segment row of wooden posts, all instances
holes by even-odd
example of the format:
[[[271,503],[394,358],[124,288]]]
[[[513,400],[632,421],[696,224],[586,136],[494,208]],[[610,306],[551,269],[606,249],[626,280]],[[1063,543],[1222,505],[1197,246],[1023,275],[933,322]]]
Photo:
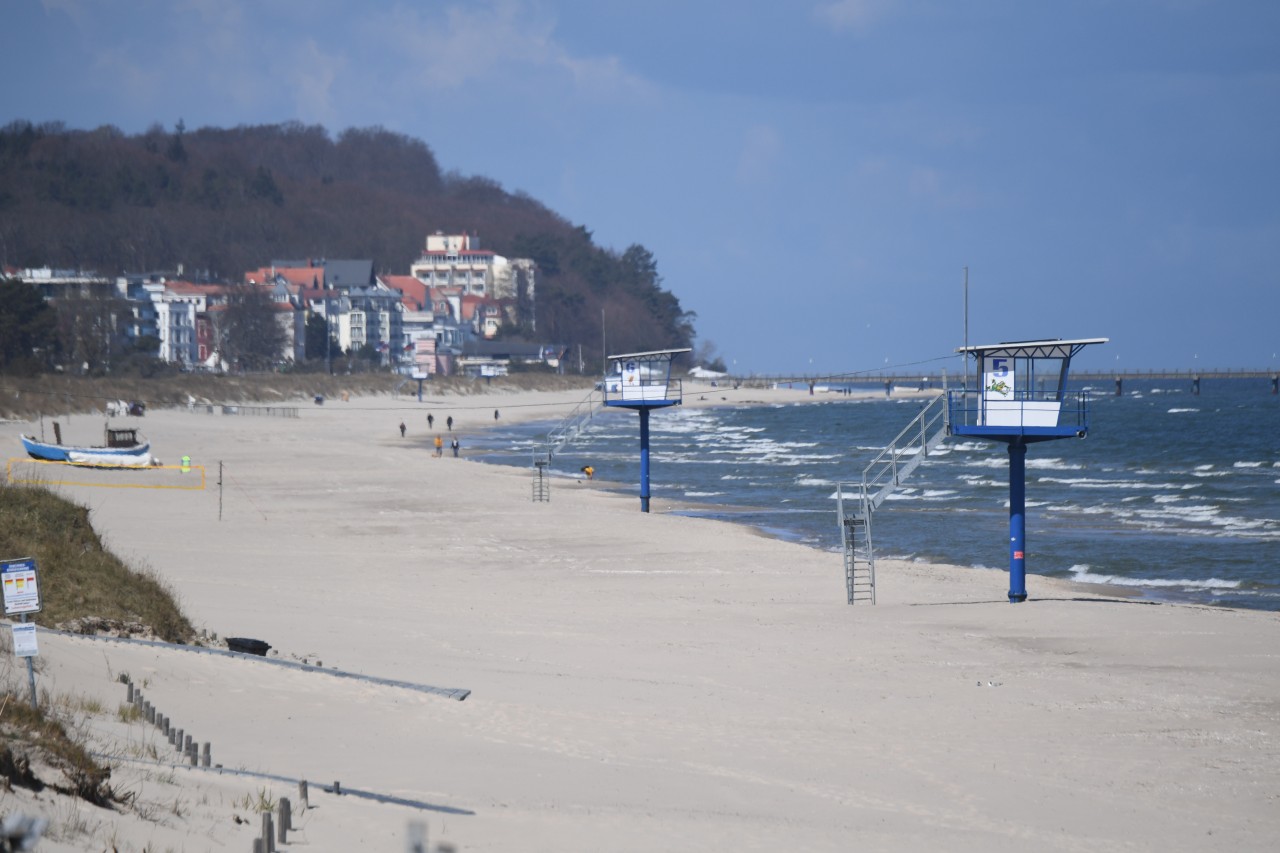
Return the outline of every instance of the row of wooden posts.
[[[190,766],[197,766],[198,761],[202,767],[211,767],[211,742],[204,742],[202,750],[198,750],[199,746],[191,734],[172,726],[169,717],[159,713],[156,709],[131,682],[126,682],[127,694],[127,701],[138,709],[147,723],[153,724],[164,734],[179,753],[189,761]]]
[[[211,767],[211,742],[204,742],[201,749],[191,735],[172,725],[169,717],[158,712],[131,681],[126,681],[127,702],[137,708],[147,722],[156,726],[191,766]],[[277,845],[286,845],[289,832],[293,830],[291,800],[282,796],[278,801],[276,814],[266,811],[262,813],[261,834],[253,840],[252,853],[276,853]],[[410,853],[426,853],[426,825],[419,822],[410,822],[408,837]],[[305,812],[309,807],[308,783],[305,779],[298,782],[298,793],[301,811]],[[436,848],[437,853],[454,853],[454,846],[441,842]],[[342,792],[340,782],[335,780],[331,792],[340,796]]]

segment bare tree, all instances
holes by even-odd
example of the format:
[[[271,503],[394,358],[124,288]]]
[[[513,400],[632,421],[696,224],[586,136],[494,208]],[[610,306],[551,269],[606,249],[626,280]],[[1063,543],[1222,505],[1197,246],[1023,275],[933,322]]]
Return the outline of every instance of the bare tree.
[[[217,312],[215,325],[219,352],[224,361],[238,369],[253,371],[269,370],[282,360],[287,339],[285,331],[278,319],[283,309],[272,300],[270,289],[255,285],[240,285],[231,289],[224,310]]]
[[[91,292],[80,296],[58,299],[53,303],[58,315],[59,334],[65,353],[72,364],[90,374],[100,375],[110,370],[113,359],[118,360],[125,351],[125,325],[131,314],[129,307],[113,294]]]

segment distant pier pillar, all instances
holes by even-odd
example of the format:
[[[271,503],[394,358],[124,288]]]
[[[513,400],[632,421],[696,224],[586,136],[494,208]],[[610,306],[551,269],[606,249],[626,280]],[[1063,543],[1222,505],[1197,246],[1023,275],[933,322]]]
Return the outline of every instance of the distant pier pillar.
[[[1115,396],[1122,396],[1123,392],[1122,388],[1123,386],[1123,379],[1120,377],[1115,377]]]
[[[1024,602],[1027,597],[1025,578],[1025,468],[1026,444],[1021,441],[1013,441],[1008,444],[1010,496],[1009,522],[1010,536],[1010,587],[1008,595],[1010,603]]]
[[[1192,375],[1192,394],[1199,397],[1200,391],[1200,375]]]
[[[1274,395],[1280,394],[1280,375],[1273,374],[1271,378],[1271,394]]]

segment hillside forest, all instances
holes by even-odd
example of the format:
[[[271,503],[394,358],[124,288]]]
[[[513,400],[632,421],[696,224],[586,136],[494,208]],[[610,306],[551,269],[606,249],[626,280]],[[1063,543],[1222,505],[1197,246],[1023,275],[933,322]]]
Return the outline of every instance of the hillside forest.
[[[297,123],[188,131],[180,121],[171,131],[157,125],[132,137],[109,125],[89,131],[16,120],[0,130],[0,259],[6,268],[94,269],[100,274],[183,270],[190,279],[232,282],[275,259],[322,258],[373,259],[378,273],[406,274],[430,232],[470,233],[479,237],[482,247],[511,258],[532,258],[539,265],[536,336],[526,327],[504,329],[505,337],[580,347],[588,364],[600,364],[603,313],[610,352],[691,346],[695,319],[663,285],[653,253],[636,243],[622,251],[596,246],[587,227],[576,226],[526,194],[507,192],[493,179],[442,171],[426,143],[380,128],[346,129],[333,138],[325,128]]]

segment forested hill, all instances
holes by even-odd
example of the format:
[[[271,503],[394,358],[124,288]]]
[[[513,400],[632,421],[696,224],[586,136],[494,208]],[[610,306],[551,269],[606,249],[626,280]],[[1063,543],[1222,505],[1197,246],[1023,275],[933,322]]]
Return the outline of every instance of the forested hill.
[[[621,252],[595,246],[588,229],[575,226],[527,195],[507,192],[493,179],[443,172],[425,143],[381,128],[344,130],[334,139],[324,128],[296,123],[188,131],[180,123],[172,132],[157,126],[132,137],[110,126],[86,131],[16,121],[0,131],[0,258],[6,266],[92,269],[104,274],[185,269],[187,274],[232,280],[277,258],[372,258],[379,272],[406,274],[429,232],[476,233],[483,247],[505,256],[534,258],[541,268],[537,291],[537,340],[582,346],[587,355],[599,354],[601,309],[607,308],[609,349],[617,351],[688,346],[693,336],[692,317],[662,285],[654,256],[640,244]]]

